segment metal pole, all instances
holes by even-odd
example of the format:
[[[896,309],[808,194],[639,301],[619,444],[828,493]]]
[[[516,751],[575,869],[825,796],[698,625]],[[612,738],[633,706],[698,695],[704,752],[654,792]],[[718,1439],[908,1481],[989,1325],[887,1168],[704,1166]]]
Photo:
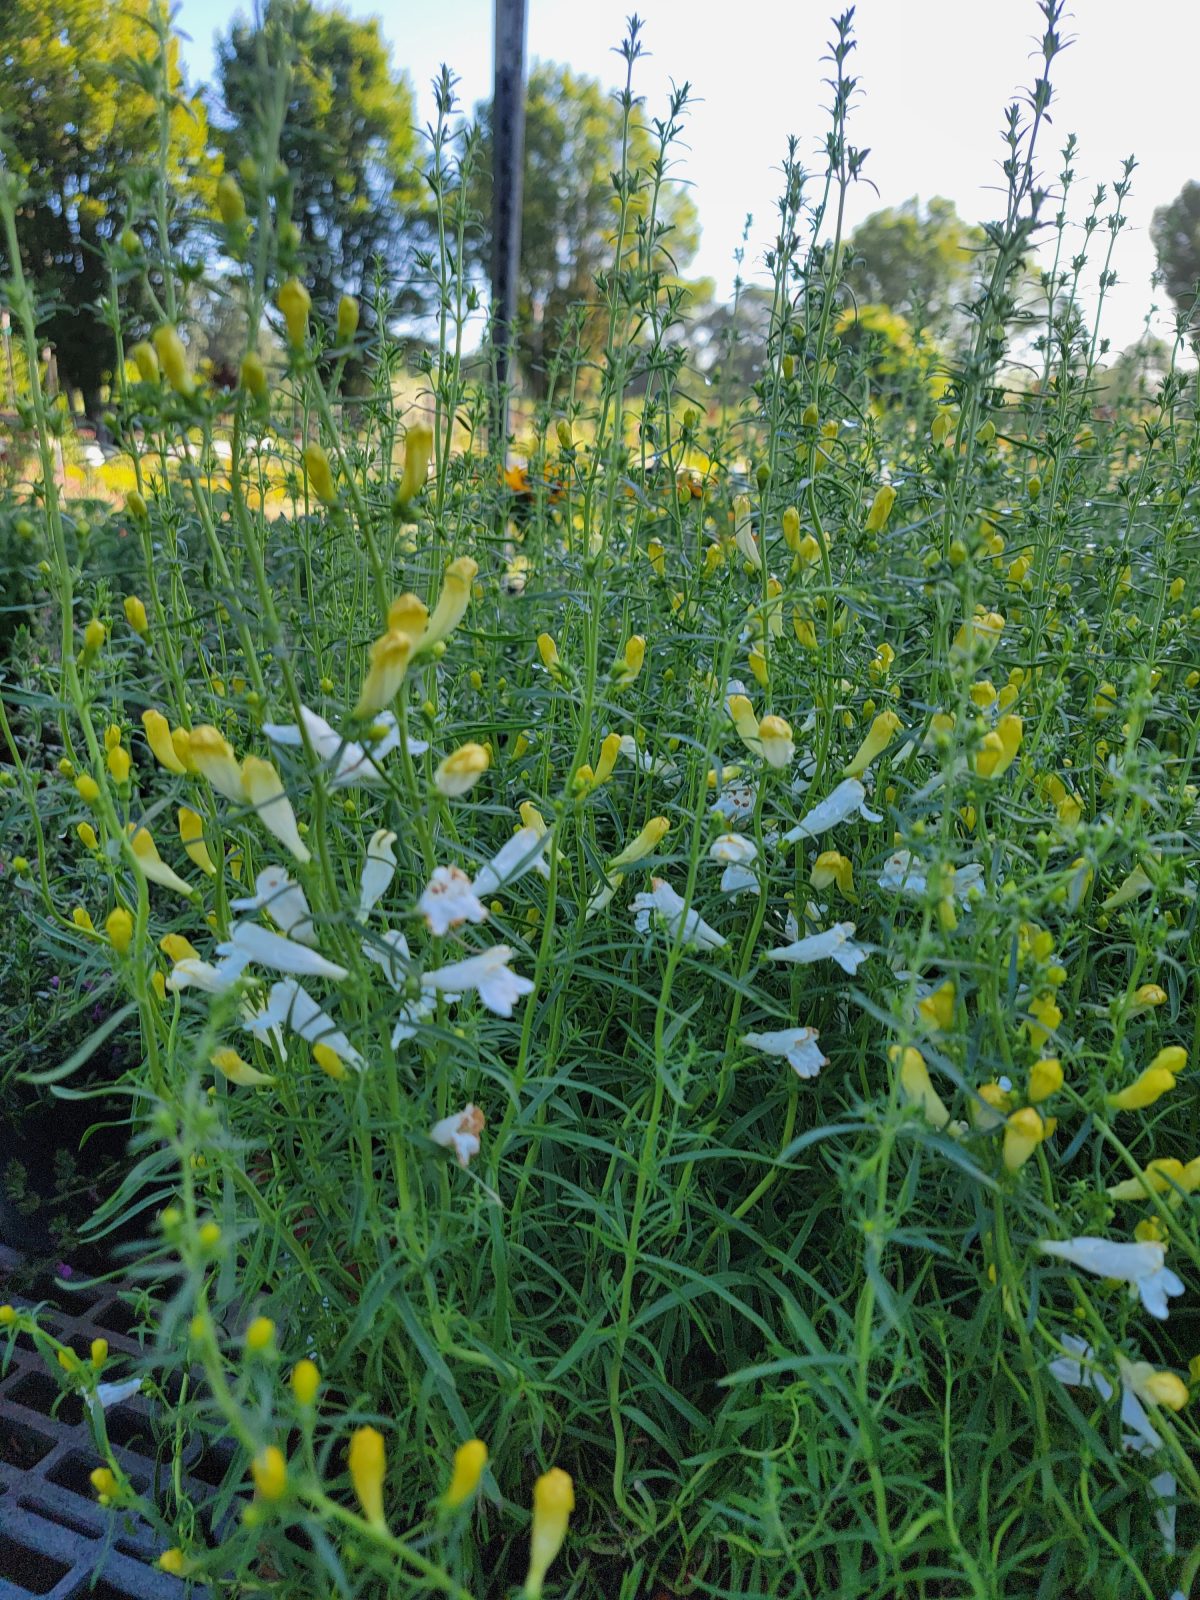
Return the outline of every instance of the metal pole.
[[[524,160],[526,0],[495,0],[494,27],[494,90],[492,116],[493,193],[492,214],[492,338],[496,379],[496,434],[501,450],[506,450],[510,377],[520,255]]]

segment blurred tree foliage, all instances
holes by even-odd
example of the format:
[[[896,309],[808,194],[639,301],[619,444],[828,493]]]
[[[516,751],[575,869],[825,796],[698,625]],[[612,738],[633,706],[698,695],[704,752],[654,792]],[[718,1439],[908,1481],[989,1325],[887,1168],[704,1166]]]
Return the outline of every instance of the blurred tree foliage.
[[[1151,236],[1157,255],[1159,272],[1178,312],[1192,320],[1194,326],[1200,322],[1200,311],[1197,306],[1197,292],[1200,287],[1200,182],[1188,181],[1172,201],[1155,210],[1151,227]]]
[[[970,297],[977,255],[985,243],[983,230],[963,222],[951,201],[937,196],[923,204],[915,197],[895,207],[873,213],[854,229],[849,239],[850,255],[844,281],[858,301],[903,313],[912,327],[939,336],[953,331],[957,306]]]

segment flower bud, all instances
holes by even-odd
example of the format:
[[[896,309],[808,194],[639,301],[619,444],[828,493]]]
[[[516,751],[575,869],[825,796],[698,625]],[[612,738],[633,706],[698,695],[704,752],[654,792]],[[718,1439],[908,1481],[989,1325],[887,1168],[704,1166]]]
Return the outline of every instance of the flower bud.
[[[359,302],[352,296],[344,294],[339,299],[337,311],[337,334],[340,342],[344,344],[352,340],[358,329],[360,317]]]
[[[194,384],[188,369],[186,349],[176,329],[169,324],[162,324],[153,333],[153,343],[163,372],[173,390],[184,397],[193,393]]]
[[[525,1600],[540,1600],[546,1574],[559,1552],[566,1537],[570,1515],[575,1505],[572,1478],[563,1470],[556,1467],[539,1477],[534,1485],[530,1559],[524,1590]]]
[[[226,173],[220,180],[217,186],[216,196],[218,211],[225,226],[230,229],[240,226],[246,215],[246,207],[241,188],[236,178],[230,173]]]
[[[141,380],[148,384],[158,383],[160,376],[160,367],[158,358],[153,347],[149,342],[142,340],[134,344],[128,353],[128,360],[134,364]]]
[[[319,500],[326,505],[337,504],[337,494],[329,461],[325,451],[319,444],[314,443],[306,446],[303,452],[303,461],[310,485]]]
[[[277,1445],[269,1445],[253,1458],[251,1472],[257,1493],[263,1500],[276,1501],[282,1498],[287,1488],[287,1465],[285,1457]]]
[[[248,352],[242,360],[240,370],[240,383],[256,399],[261,400],[267,396],[267,375],[261,358],[254,352]]]
[[[365,1517],[376,1528],[386,1528],[383,1506],[383,1491],[386,1472],[386,1455],[383,1437],[374,1427],[364,1426],[357,1428],[351,1438],[348,1453],[348,1466],[354,1490]]]
[[[475,1493],[487,1463],[488,1453],[486,1445],[480,1439],[473,1439],[459,1446],[455,1453],[451,1480],[443,1498],[445,1509],[454,1510],[466,1503]]]
[[[124,599],[123,607],[126,620],[129,626],[140,635],[144,635],[148,629],[148,619],[144,604],[138,596],[128,596]]]
[[[303,1407],[310,1407],[315,1403],[320,1387],[320,1374],[316,1365],[312,1360],[305,1358],[298,1362],[292,1372],[291,1383],[293,1394],[298,1404]]]
[[[289,341],[293,347],[302,347],[306,338],[311,299],[307,290],[297,278],[293,277],[285,282],[278,291],[277,305],[284,317]]]
[[[133,936],[133,920],[127,909],[117,906],[106,919],[105,926],[110,942],[119,956],[127,955]]]

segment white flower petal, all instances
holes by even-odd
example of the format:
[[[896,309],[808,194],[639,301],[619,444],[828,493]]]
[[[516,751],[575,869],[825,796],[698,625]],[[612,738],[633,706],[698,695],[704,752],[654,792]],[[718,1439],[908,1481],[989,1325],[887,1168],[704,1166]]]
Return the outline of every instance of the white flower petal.
[[[187,958],[175,964],[165,983],[167,990],[176,992],[188,987],[193,987],[214,995],[226,993],[236,985],[250,958],[241,952],[235,952],[216,965],[200,959]]]
[[[228,942],[218,946],[218,952],[235,958],[240,955],[245,961],[290,975],[324,977],[338,982],[348,976],[348,969],[327,960],[311,947],[295,942],[256,923],[244,921],[233,925]]]
[[[799,939],[789,945],[766,952],[767,959],[787,961],[799,964],[808,964],[825,959],[832,959],[848,974],[853,975],[868,955],[870,951],[852,942],[856,924],[841,921],[823,932]]]
[[[285,869],[272,865],[260,871],[255,879],[255,896],[239,898],[231,902],[231,909],[250,912],[264,910],[284,935],[300,943],[315,947],[317,942],[310,911],[303,889],[290,878]]]
[[[501,848],[489,863],[485,864],[476,875],[472,886],[476,895],[481,899],[516,881],[527,871],[540,868],[545,851],[550,841],[549,832],[541,834],[533,827],[521,827]]]
[[[1040,1252],[1102,1277],[1126,1281],[1138,1292],[1146,1310],[1161,1321],[1168,1316],[1168,1298],[1184,1293],[1184,1285],[1175,1273],[1165,1266],[1165,1249],[1158,1241],[1119,1242],[1091,1236],[1083,1236],[1064,1241],[1040,1241],[1037,1247]]]
[[[376,936],[363,937],[361,946],[364,956],[383,970],[389,984],[395,990],[399,991],[405,983],[407,965],[411,958],[408,942],[401,930],[387,930]]]
[[[96,1386],[95,1397],[102,1409],[112,1405],[117,1405],[139,1393],[143,1381],[139,1376],[121,1381],[100,1383]]]
[[[516,1001],[533,990],[534,982],[511,971],[508,966],[513,953],[509,946],[498,945],[479,955],[423,973],[421,979],[422,986],[443,991],[467,992],[476,989],[483,1004],[497,1015],[510,1017]]]
[[[818,1047],[818,1031],[810,1027],[798,1027],[788,1029],[747,1033],[740,1041],[765,1054],[784,1057],[799,1077],[808,1079],[816,1077],[828,1061]]]
[[[457,867],[437,867],[417,903],[417,908],[424,917],[428,928],[437,937],[442,937],[453,928],[467,922],[478,924],[488,919],[488,911],[478,899],[468,876]]]
[[[693,910],[685,910],[685,902],[665,879],[653,877],[651,891],[638,894],[630,903],[635,915],[635,927],[642,932],[648,931],[652,919],[661,926],[674,938],[681,937],[684,944],[707,950],[723,949],[728,942]]]
[[[467,1168],[470,1159],[480,1151],[480,1135],[485,1124],[483,1113],[471,1103],[461,1111],[442,1119],[431,1128],[429,1137],[437,1144],[453,1150],[460,1166]]]
[[[361,1069],[364,1065],[363,1059],[343,1033],[300,984],[288,978],[271,986],[267,1007],[243,1024],[245,1029],[263,1037],[276,1027],[285,1026],[311,1044],[322,1043],[328,1046],[346,1066]]]
[[[322,763],[331,768],[328,781],[333,789],[359,784],[380,784],[387,781],[379,763],[400,744],[400,733],[394,712],[381,712],[374,720],[374,726],[384,728],[383,736],[368,745],[346,739],[318,714],[302,706],[301,719],[315,753]],[[297,748],[303,744],[302,728],[296,724],[264,724],[264,733],[274,744]],[[411,756],[420,756],[429,748],[427,742],[409,738],[406,745]]]
[[[368,844],[361,879],[359,916],[366,917],[391,884],[396,866],[394,847],[397,836],[393,831],[380,829],[373,834]]]

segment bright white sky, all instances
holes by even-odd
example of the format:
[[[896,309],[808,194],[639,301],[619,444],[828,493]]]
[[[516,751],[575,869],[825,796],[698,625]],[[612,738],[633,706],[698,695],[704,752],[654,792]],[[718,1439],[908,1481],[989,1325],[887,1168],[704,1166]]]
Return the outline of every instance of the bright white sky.
[[[788,134],[795,133],[809,165],[818,165],[824,126],[823,56],[835,0],[642,0],[644,56],[635,83],[651,116],[663,112],[669,83],[688,80],[698,98],[688,123],[686,160],[679,173],[693,184],[704,233],[693,271],[713,278],[725,294],[734,276],[733,256],[748,212],[755,217],[744,273],[756,271],[772,228],[778,168]],[[948,195],[969,222],[998,216],[1003,107],[1035,76],[1042,19],[1033,0],[858,0],[853,67],[863,89],[851,122],[851,142],[870,149],[862,182],[851,196],[850,222],[910,196]],[[1110,294],[1102,329],[1116,350],[1137,339],[1153,300],[1169,310],[1168,297],[1149,286],[1155,258],[1148,234],[1152,211],[1200,173],[1195,75],[1200,53],[1200,0],[1075,0],[1065,31],[1075,42],[1057,59],[1052,128],[1041,149],[1044,175],[1058,174],[1058,152],[1070,131],[1080,140],[1072,215],[1080,217],[1097,183],[1110,184],[1131,152],[1139,161],[1116,259],[1119,282]],[[491,94],[492,0],[343,0],[353,14],[380,16],[397,66],[407,71],[418,91],[422,119],[431,114],[430,80],[443,59],[457,72],[466,106]],[[528,57],[560,61],[615,86],[623,66],[611,49],[620,42],[631,0],[529,0]],[[210,75],[213,38],[249,0],[181,0],[178,23],[192,41],[184,48],[193,82]],[[1102,266],[1097,237],[1087,275],[1093,284]]]

